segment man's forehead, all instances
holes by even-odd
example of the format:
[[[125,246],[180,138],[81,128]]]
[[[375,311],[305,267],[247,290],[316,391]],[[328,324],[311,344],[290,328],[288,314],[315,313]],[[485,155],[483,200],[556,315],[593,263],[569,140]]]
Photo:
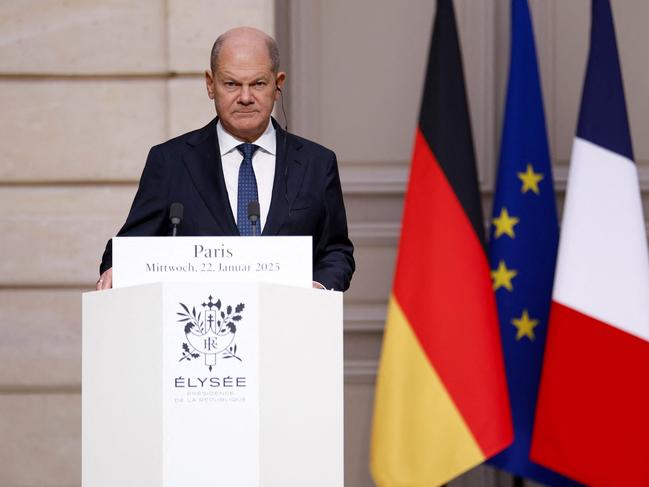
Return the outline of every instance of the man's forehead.
[[[224,35],[221,51],[233,50],[235,52],[244,52],[248,51],[257,52],[265,52],[269,58],[269,43],[271,40],[267,35],[260,31],[245,29],[240,29],[242,30],[230,31]]]
[[[270,67],[271,63],[270,55],[266,43],[233,42],[232,43],[224,44],[218,57],[217,65],[243,67],[261,66]]]
[[[273,74],[269,66],[247,66],[227,65],[219,63],[216,67],[216,75],[221,78],[244,79],[270,79]]]
[[[258,29],[250,27],[236,27],[222,34],[221,37],[224,45],[231,42],[239,42],[250,43],[267,44],[272,41],[272,38],[264,32]]]

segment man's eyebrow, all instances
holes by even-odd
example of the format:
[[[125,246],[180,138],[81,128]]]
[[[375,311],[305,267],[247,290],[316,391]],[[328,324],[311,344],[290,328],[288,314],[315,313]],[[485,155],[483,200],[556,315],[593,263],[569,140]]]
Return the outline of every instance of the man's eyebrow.
[[[260,72],[255,75],[248,78],[256,81],[261,79],[266,80],[273,78],[272,76],[265,72]],[[217,72],[217,76],[222,79],[227,78],[237,81],[239,78],[232,73],[225,71],[221,72]]]

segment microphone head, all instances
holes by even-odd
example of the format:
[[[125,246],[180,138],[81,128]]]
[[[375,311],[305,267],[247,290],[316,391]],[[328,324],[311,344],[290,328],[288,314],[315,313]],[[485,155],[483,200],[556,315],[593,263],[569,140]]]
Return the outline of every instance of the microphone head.
[[[248,217],[251,223],[255,224],[259,219],[260,215],[260,206],[258,201],[251,201],[248,205],[247,211]]]
[[[169,216],[172,225],[178,225],[182,221],[184,208],[182,203],[175,202],[170,205],[170,209]]]

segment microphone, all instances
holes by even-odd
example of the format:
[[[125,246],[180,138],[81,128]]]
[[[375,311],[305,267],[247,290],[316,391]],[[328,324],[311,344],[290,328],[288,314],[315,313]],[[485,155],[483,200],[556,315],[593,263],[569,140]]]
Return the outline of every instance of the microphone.
[[[247,212],[249,220],[252,226],[252,235],[256,237],[256,225],[259,220],[260,216],[260,206],[258,201],[251,201],[248,205]]]
[[[169,218],[172,225],[172,236],[176,237],[177,233],[177,226],[182,222],[184,208],[182,204],[183,203],[175,202],[170,205]]]

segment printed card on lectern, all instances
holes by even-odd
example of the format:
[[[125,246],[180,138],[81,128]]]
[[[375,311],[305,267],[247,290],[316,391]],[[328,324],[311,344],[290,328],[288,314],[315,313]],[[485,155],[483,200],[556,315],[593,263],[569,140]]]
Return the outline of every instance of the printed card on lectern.
[[[312,287],[312,237],[278,236],[261,237],[113,237],[113,288],[156,282],[268,282],[303,287]]]

